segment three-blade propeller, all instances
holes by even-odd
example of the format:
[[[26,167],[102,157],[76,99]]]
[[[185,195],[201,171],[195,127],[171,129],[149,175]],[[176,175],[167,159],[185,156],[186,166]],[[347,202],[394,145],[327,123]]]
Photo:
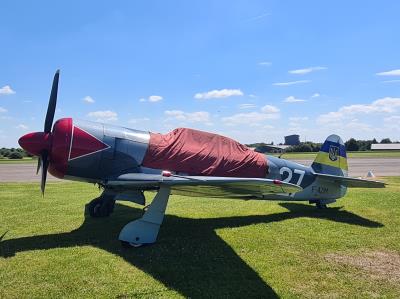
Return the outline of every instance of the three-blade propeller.
[[[54,76],[50,97],[44,125],[44,134],[51,134],[51,130],[53,123],[56,108],[58,89],[59,75],[60,71],[58,69]],[[41,190],[43,196],[44,194],[47,175],[47,171],[49,164],[49,149],[43,149],[38,159],[37,172],[38,173],[40,169],[42,170],[41,175]]]

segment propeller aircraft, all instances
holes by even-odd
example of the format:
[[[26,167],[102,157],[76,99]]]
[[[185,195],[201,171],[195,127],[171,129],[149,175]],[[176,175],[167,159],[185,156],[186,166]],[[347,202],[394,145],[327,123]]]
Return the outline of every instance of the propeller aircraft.
[[[47,172],[58,178],[98,184],[103,190],[100,196],[92,200],[87,206],[90,217],[106,217],[112,214],[116,200],[130,201],[142,205],[146,204],[144,191],[156,191],[154,199],[146,208],[142,217],[131,222],[124,226],[119,235],[119,239],[123,245],[135,247],[155,242],[165,214],[169,196],[175,194],[197,197],[268,200],[307,201],[321,209],[345,195],[348,187],[377,188],[386,187],[383,182],[347,177],[348,170],[345,146],[341,138],[336,135],[330,135],[325,141],[311,166],[309,167],[284,159],[256,152],[229,138],[215,134],[184,128],[178,128],[167,134],[154,133],[94,122],[64,118],[58,120],[53,124],[58,92],[59,70],[54,76],[43,132],[28,133],[19,139],[20,147],[38,158],[37,174],[41,169],[41,191],[44,196]]]

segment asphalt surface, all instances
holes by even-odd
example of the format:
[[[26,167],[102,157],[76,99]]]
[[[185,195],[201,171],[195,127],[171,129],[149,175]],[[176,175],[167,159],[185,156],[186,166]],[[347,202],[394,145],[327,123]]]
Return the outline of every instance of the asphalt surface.
[[[36,163],[29,163],[25,164],[0,164],[0,182],[40,182],[41,178],[40,170],[36,175],[36,167],[37,167]],[[52,176],[50,173],[49,173],[47,175],[47,181],[62,181]]]
[[[348,160],[349,166],[349,176],[358,177],[360,176],[365,177],[370,169],[375,176],[400,176],[400,158],[353,158]],[[40,182],[40,173],[36,176],[36,164],[32,163],[33,164],[0,164],[0,182]],[[308,166],[312,164],[312,160],[293,160],[296,162]],[[49,181],[62,181],[48,174],[47,179]]]
[[[348,161],[349,172],[349,176],[356,177],[365,177],[369,171],[372,171],[374,175],[378,177],[383,176],[400,176],[400,158],[349,158]],[[292,160],[298,163],[309,166],[312,164],[313,160]]]

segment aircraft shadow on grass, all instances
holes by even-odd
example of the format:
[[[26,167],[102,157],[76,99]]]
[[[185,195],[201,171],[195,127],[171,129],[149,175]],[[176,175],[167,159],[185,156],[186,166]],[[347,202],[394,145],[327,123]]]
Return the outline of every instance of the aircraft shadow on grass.
[[[117,204],[112,216],[108,218],[93,219],[86,215],[83,224],[75,230],[64,233],[26,237],[5,240],[0,243],[0,256],[7,258],[23,251],[90,245],[120,256],[127,262],[149,274],[169,288],[173,289],[186,297],[198,298],[203,297],[226,297],[233,294],[237,297],[259,297],[278,298],[278,296],[268,284],[234,252],[235,251],[215,233],[215,229],[230,227],[239,227],[253,224],[277,222],[302,217],[325,219],[337,222],[373,228],[382,227],[383,225],[346,211],[335,208],[324,210],[316,210],[314,206],[295,203],[280,203],[289,211],[274,214],[201,219],[184,218],[167,214],[159,236],[159,241],[155,245],[138,248],[126,249],[122,248],[117,238],[119,232],[126,223],[132,220],[132,215],[140,217],[143,212],[139,209]]]

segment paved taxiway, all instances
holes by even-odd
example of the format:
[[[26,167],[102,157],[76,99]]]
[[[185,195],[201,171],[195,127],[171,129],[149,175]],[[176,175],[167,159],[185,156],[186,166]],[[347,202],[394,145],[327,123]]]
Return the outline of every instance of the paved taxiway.
[[[28,164],[0,164],[0,182],[39,182],[41,178],[40,171],[38,175],[36,175],[36,167],[37,167],[36,163],[30,163]],[[47,173],[47,181],[62,181]]]
[[[375,176],[400,176],[400,158],[348,158],[349,176],[357,177],[360,176],[365,177],[369,171],[372,171]],[[314,160],[293,160],[296,162],[305,165],[309,166]]]
[[[370,170],[377,176],[400,176],[400,158],[353,158],[348,160],[349,166],[349,176],[359,177],[360,176],[365,176]],[[0,182],[36,182],[40,181],[40,174],[36,176],[36,164],[32,163],[33,164],[0,164]],[[309,166],[312,162],[312,160],[294,160],[298,163]],[[49,174],[48,175],[48,181],[60,181]]]

